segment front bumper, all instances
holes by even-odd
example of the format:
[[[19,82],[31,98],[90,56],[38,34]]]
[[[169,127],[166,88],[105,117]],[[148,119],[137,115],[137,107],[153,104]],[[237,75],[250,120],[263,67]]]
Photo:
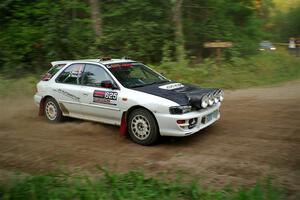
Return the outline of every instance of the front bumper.
[[[212,124],[220,118],[220,114],[219,109],[221,105],[221,103],[219,103],[211,107],[204,109],[206,110],[194,111],[189,113],[178,115],[169,114],[155,113],[155,116],[159,125],[160,133],[163,136],[176,136],[178,137],[187,136],[197,132],[206,127]],[[196,122],[193,127],[189,127],[189,120],[191,120],[192,119],[196,119]],[[177,124],[177,120],[185,120],[185,123],[181,124]]]

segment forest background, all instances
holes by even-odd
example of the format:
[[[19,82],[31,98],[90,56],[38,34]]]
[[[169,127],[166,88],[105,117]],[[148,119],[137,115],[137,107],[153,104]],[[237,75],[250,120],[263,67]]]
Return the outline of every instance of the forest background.
[[[148,64],[158,71],[166,74],[171,78],[207,85],[213,85],[230,88],[263,84],[300,77],[299,60],[287,54],[287,44],[290,37],[300,37],[300,2],[296,0],[217,0],[153,0],[149,1],[139,0],[62,0],[58,1],[48,0],[7,0],[0,2],[0,78],[3,83],[8,78],[16,78],[40,75],[50,68],[50,62],[56,60],[64,60],[94,58],[109,56],[116,58],[127,57]],[[233,43],[233,47],[222,50],[222,63],[217,63],[215,59],[215,49],[204,48],[203,43],[213,41],[229,41]],[[263,40],[268,40],[273,42],[277,48],[277,52],[259,52],[259,43]]]

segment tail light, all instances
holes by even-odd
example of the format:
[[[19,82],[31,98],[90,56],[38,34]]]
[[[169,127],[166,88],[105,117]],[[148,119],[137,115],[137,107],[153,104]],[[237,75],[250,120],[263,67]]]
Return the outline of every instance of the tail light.
[[[52,75],[48,73],[47,73],[41,77],[41,80],[44,81],[49,81],[51,79]]]

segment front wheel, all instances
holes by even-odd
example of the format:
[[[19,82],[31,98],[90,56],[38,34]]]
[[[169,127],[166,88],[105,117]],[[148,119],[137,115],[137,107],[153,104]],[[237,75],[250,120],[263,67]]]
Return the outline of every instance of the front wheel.
[[[44,110],[46,118],[51,122],[59,122],[63,120],[63,116],[59,106],[57,102],[56,102],[54,98],[49,97],[49,98],[46,99],[45,106]]]
[[[131,112],[128,119],[128,128],[131,139],[135,142],[142,145],[151,145],[155,143],[158,139],[160,135],[159,132],[158,126],[153,115],[148,111],[144,109],[139,108]]]

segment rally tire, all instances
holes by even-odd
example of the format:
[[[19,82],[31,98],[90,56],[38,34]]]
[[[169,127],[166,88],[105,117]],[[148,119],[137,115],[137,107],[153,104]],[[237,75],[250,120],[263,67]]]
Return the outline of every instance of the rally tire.
[[[58,104],[54,98],[50,97],[48,97],[45,102],[44,111],[45,115],[47,120],[53,123],[57,123],[63,121],[64,117],[63,118],[62,112]]]
[[[154,117],[149,111],[145,109],[140,108],[135,110],[134,110],[129,114],[128,121],[128,130],[130,138],[136,143],[141,145],[145,145],[146,146],[155,144],[155,143],[158,139],[160,135],[158,126]]]

